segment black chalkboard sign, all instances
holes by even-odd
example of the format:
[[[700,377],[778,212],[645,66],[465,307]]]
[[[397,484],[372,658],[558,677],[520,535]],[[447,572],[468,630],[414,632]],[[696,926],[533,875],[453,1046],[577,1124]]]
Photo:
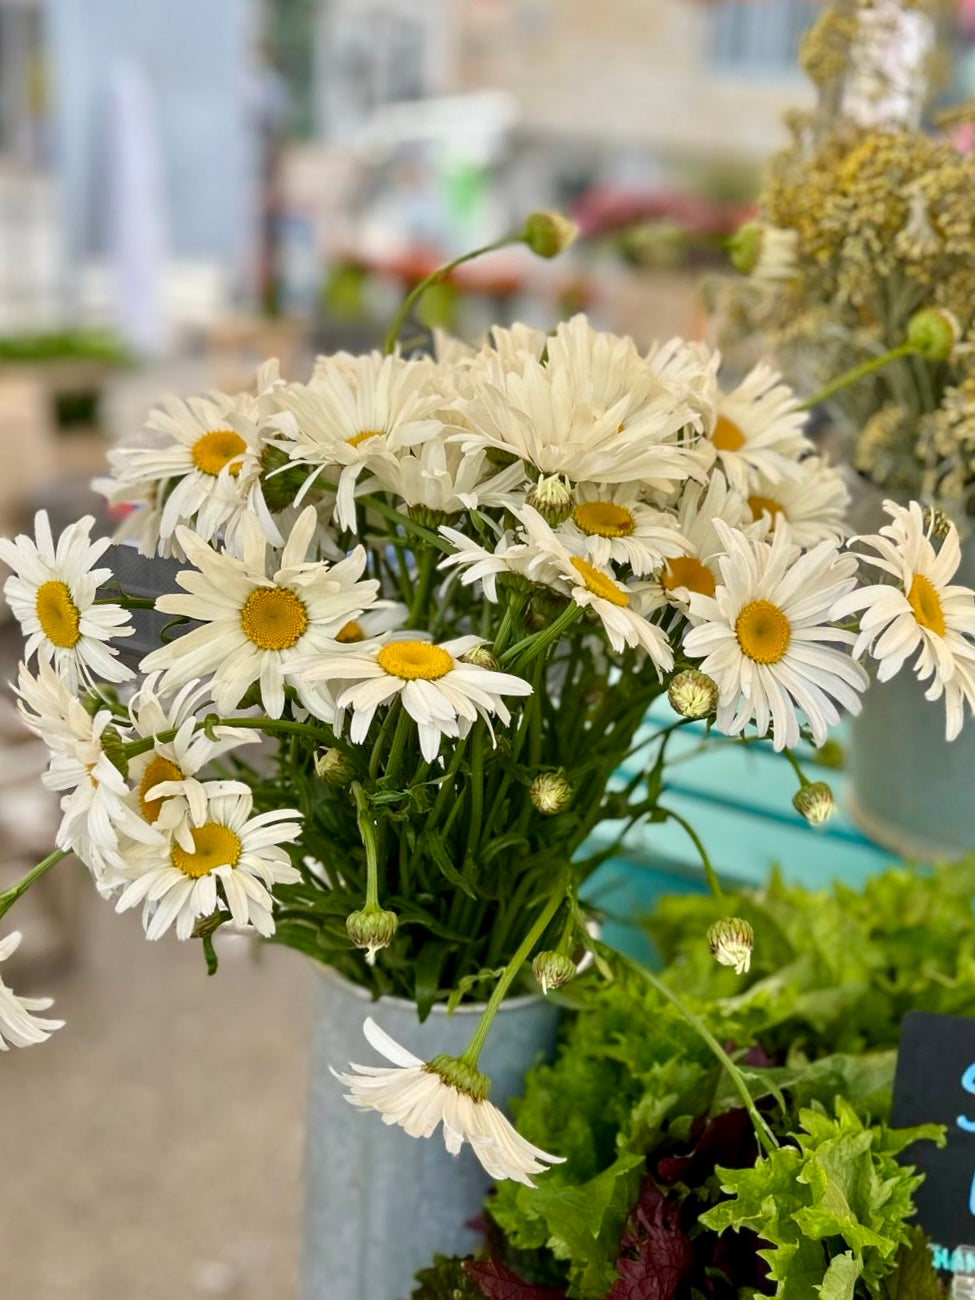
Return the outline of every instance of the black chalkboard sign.
[[[975,1245],[975,1019],[912,1011],[903,1020],[895,1079],[891,1122],[894,1128],[927,1123],[945,1124],[948,1144],[940,1149],[930,1142],[918,1143],[906,1149],[901,1160],[914,1165],[927,1176],[916,1194],[918,1221],[934,1242],[934,1261],[937,1268],[957,1270],[962,1247]]]

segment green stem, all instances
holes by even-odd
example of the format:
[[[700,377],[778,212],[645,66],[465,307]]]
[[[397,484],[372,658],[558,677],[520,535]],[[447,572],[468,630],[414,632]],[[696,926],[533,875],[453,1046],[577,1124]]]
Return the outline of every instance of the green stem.
[[[798,409],[803,410],[811,409],[836,393],[893,362],[916,352],[915,346],[906,341],[880,356],[872,358],[834,378],[815,394],[800,405]]]
[[[350,788],[356,805],[358,827],[366,853],[367,877],[365,907],[366,911],[377,910],[379,906],[378,897],[378,861],[375,828],[364,792],[359,782],[353,782]]]
[[[385,767],[385,775],[390,781],[394,788],[398,786],[400,778],[399,773],[407,741],[413,729],[413,721],[405,708],[401,705],[389,754]]]
[[[661,812],[678,823],[685,831],[694,844],[701,859],[710,891],[714,897],[719,898],[723,896],[723,892],[703,844],[691,825],[680,815],[670,809],[659,808]]]
[[[622,957],[630,968],[647,980],[661,995],[669,1001],[703,1040],[725,1069],[742,1100],[744,1106],[754,1125],[759,1142],[767,1154],[774,1152],[779,1146],[774,1134],[759,1111],[740,1071],[701,1019],[693,1013],[673,991],[650,970]]]
[[[790,749],[784,748],[782,752],[792,767],[800,783],[800,789],[810,784],[808,779],[803,772],[796,758]]]
[[[208,715],[202,720],[201,727],[224,727],[263,731],[269,734],[305,735],[315,742],[327,741],[331,742],[334,738],[330,730],[308,724],[282,719],[254,718],[222,718],[215,715]],[[165,743],[174,739],[177,734],[176,729],[170,729],[152,736],[128,743],[124,747],[125,757],[131,758],[150,751],[157,742]]]
[[[444,279],[455,269],[461,265],[485,254],[522,241],[519,235],[508,235],[501,239],[461,255],[430,273],[414,286],[405,297],[387,332],[383,346],[384,355],[390,355],[394,350],[402,328],[412,308],[426,290]]]
[[[53,852],[45,858],[23,877],[21,881],[4,892],[0,896],[0,919],[13,905],[31,886],[38,879],[52,867],[69,855],[69,851],[60,849]]]
[[[425,627],[428,621],[425,616],[426,606],[435,575],[438,556],[435,550],[426,549],[419,555],[418,571],[408,620],[406,626],[411,629]]]
[[[563,632],[582,614],[582,607],[572,603],[546,628],[521,640],[500,656],[503,667],[517,661],[518,667],[523,668],[562,636]]]
[[[554,917],[562,903],[569,887],[569,876],[567,872],[563,872],[558,886],[550,897],[502,974],[489,999],[472,1038],[460,1059],[475,1068],[491,1025],[511,984],[526,960]]]
[[[131,597],[121,592],[115,596],[100,598],[96,598],[93,604],[98,605],[118,605],[127,610],[142,609],[155,610],[155,598]]]

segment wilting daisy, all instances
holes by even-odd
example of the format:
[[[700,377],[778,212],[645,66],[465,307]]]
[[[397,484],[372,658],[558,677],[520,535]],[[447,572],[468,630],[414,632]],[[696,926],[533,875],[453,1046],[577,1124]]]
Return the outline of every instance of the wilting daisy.
[[[334,565],[306,558],[318,524],[315,507],[307,507],[295,525],[284,548],[277,571],[266,577],[264,536],[253,528],[243,560],[216,552],[186,529],[179,530],[178,539],[197,570],[180,571],[176,579],[188,594],[169,594],[157,598],[156,609],[200,621],[204,624],[149,654],[142,663],[143,671],[165,670],[159,687],[165,692],[212,673],[212,695],[219,712],[234,708],[251,685],[259,682],[264,706],[270,717],[279,718],[284,710],[284,678],[287,665],[297,657],[333,648],[335,635],[349,620],[358,618],[373,603],[378,585],[375,580],[359,581],[366,562],[366,553],[360,546],[346,559]]]
[[[665,558],[678,557],[688,550],[688,545],[678,530],[673,514],[666,514],[643,503],[639,485],[602,485],[584,484],[576,487],[573,510],[562,529],[565,534],[583,543],[588,558],[599,568],[614,563],[628,565],[636,577],[648,574],[660,567]]]
[[[569,597],[579,606],[590,610],[600,621],[614,650],[621,653],[625,646],[645,650],[659,670],[668,671],[673,665],[673,653],[667,638],[658,626],[648,621],[645,615],[653,605],[654,584],[621,584],[612,573],[599,568],[583,555],[575,554],[569,545],[570,539],[552,530],[535,510],[526,505],[518,513],[535,554],[528,570],[529,577],[560,589],[568,588]]]
[[[159,675],[150,673],[128,705],[134,739],[153,739],[153,749],[130,760],[129,781],[142,818],[159,831],[172,831],[184,849],[192,850],[191,825],[200,826],[207,816],[208,799],[217,793],[248,793],[247,785],[231,780],[205,781],[199,775],[213,759],[242,745],[261,741],[257,731],[217,726],[209,732],[203,729],[196,711],[210,701],[209,687],[195,680],[188,683],[166,704],[158,693]],[[175,731],[170,740],[163,737]]]
[[[772,483],[798,475],[798,458],[811,447],[803,432],[807,417],[799,408],[795,394],[782,381],[779,373],[764,363],[759,363],[736,388],[718,398],[715,422],[710,432],[710,440],[722,468],[730,483],[746,496],[750,494],[755,475],[759,474]]]
[[[377,1111],[387,1125],[397,1125],[411,1136],[429,1138],[441,1124],[445,1146],[455,1156],[467,1141],[483,1167],[495,1180],[510,1179],[533,1188],[531,1176],[545,1172],[548,1165],[562,1163],[562,1158],[546,1153],[520,1136],[503,1114],[487,1100],[489,1081],[479,1071],[456,1058],[440,1056],[427,1063],[410,1053],[381,1029],[370,1017],[362,1028],[369,1043],[392,1067],[351,1065],[352,1073],[332,1072],[349,1090],[345,1097],[353,1106]]]
[[[811,456],[802,460],[797,467],[797,478],[782,478],[774,483],[758,473],[753,478],[747,504],[755,521],[764,520],[771,530],[784,522],[793,541],[805,550],[823,540],[841,541],[849,532],[846,520],[849,492],[842,474],[819,457]]]
[[[281,845],[296,840],[301,831],[299,811],[282,808],[252,816],[252,797],[248,794],[215,794],[209,799],[205,822],[192,828],[192,848],[186,848],[172,835],[128,852],[124,866],[111,880],[122,887],[115,909],[121,912],[143,903],[143,922],[148,940],[157,940],[174,924],[179,940],[190,938],[196,921],[218,910],[228,912],[235,926],[252,926],[265,937],[274,933],[272,887],[277,884],[293,884],[302,877]]]
[[[436,645],[424,640],[397,639],[318,654],[296,661],[288,671],[303,682],[306,704],[316,715],[316,682],[325,686],[327,704],[334,691],[336,708],[351,710],[350,738],[356,745],[364,741],[377,708],[399,698],[406,711],[416,721],[423,758],[430,763],[436,758],[442,738],[463,736],[479,716],[489,725],[492,714],[507,724],[511,717],[502,697],[531,695],[531,686],[521,678],[468,663],[461,657],[484,641],[481,637],[465,636]]]
[[[34,1013],[46,1010],[53,1005],[53,998],[20,998],[0,978],[0,1051],[7,1051],[11,1046],[21,1048],[42,1043],[48,1039],[53,1032],[63,1026],[64,1021],[39,1017]],[[0,963],[10,957],[19,947],[22,937],[20,932],[14,931],[0,942]]]
[[[438,436],[443,427],[437,415],[445,397],[431,379],[434,367],[374,353],[338,365],[333,358],[321,358],[311,385],[291,385],[279,399],[286,412],[272,420],[280,435],[276,443],[295,463],[311,467],[306,490],[324,473],[337,481],[336,517],[342,529],[356,529],[355,499],[356,485],[362,471],[395,462],[398,453]]]
[[[689,607],[698,624],[685,634],[684,649],[719,686],[716,728],[726,734],[739,734],[752,719],[763,736],[771,726],[775,749],[795,746],[800,736],[799,712],[803,714],[817,745],[824,744],[829,726],[839,722],[837,703],[856,715],[862,706],[859,696],[869,682],[865,671],[849,654],[856,635],[831,624],[832,608],[855,587],[857,566],[854,557],[841,555],[833,544],[825,541],[803,555],[787,538],[784,531],[774,533],[771,543],[748,539],[717,520],[716,525],[728,552],[719,562],[723,582],[712,597],[692,593]]]
[[[933,677],[942,684],[952,681],[960,660],[967,664],[975,654],[975,595],[969,588],[951,583],[961,559],[957,530],[952,526],[936,552],[931,540],[931,522],[926,530],[921,506],[914,501],[906,508],[886,500],[884,510],[893,520],[876,534],[857,537],[854,542],[874,553],[862,553],[860,559],[892,576],[894,582],[863,586],[840,601],[835,612],[837,618],[860,611],[860,630],[854,653],[868,652],[878,662],[877,677],[883,682],[893,677],[917,650],[914,671],[922,682]]]
[[[751,514],[743,498],[731,488],[719,469],[714,469],[706,486],[691,481],[684,486],[676,508],[676,525],[685,541],[687,553],[669,559],[660,571],[659,581],[666,599],[685,608],[692,593],[709,596],[714,594],[719,573],[718,563],[725,550],[725,544],[714,524],[718,520],[739,531],[751,524]]]
[[[92,567],[112,543],[110,538],[90,539],[94,518],[89,515],[68,526],[54,543],[46,510],[35,515],[35,540],[21,533],[15,540],[0,537],[0,559],[15,571],[4,583],[4,594],[27,639],[24,656],[52,662],[71,690],[78,690],[81,680],[125,681],[134,674],[119,661],[110,641],[134,634],[128,613],[116,604],[96,604],[98,588],[113,576],[110,568],[96,569]]]

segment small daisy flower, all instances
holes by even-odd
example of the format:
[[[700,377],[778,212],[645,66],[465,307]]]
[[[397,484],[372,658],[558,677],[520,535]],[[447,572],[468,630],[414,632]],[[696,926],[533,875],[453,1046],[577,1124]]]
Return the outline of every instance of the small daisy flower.
[[[184,616],[204,624],[149,654],[142,663],[143,671],[165,670],[159,688],[166,692],[211,674],[213,699],[220,713],[234,708],[251,685],[259,682],[263,704],[270,717],[279,718],[284,711],[284,673],[292,659],[333,648],[336,633],[372,605],[379,584],[374,580],[359,581],[366,564],[366,551],[360,546],[346,559],[334,565],[306,558],[317,527],[315,507],[307,507],[295,525],[282,552],[278,570],[266,577],[265,540],[259,530],[252,530],[244,559],[217,553],[186,529],[179,530],[178,539],[196,569],[180,572],[176,579],[188,594],[167,594],[156,599],[157,610]]]
[[[499,575],[513,575],[526,581],[529,570],[537,553],[523,541],[516,540],[514,534],[508,531],[501,535],[492,551],[453,528],[441,526],[439,532],[455,549],[454,553],[447,556],[440,562],[440,569],[456,568],[461,571],[461,581],[464,586],[480,582],[486,598],[492,603],[498,603],[497,580]]]
[[[113,576],[110,568],[92,568],[112,543],[110,538],[90,539],[94,518],[89,515],[68,526],[54,543],[46,510],[35,514],[35,540],[23,534],[12,540],[0,537],[0,559],[15,571],[4,583],[4,594],[27,639],[24,656],[29,659],[36,653],[40,660],[51,662],[73,692],[84,682],[99,679],[118,683],[134,676],[117,658],[117,651],[110,645],[111,639],[131,636],[134,632],[128,613],[116,604],[96,604],[97,589]]]
[[[647,575],[659,568],[665,559],[680,556],[688,550],[688,544],[677,529],[675,518],[642,503],[640,486],[629,484],[615,486],[587,484],[577,486],[572,512],[563,530],[566,535],[582,541],[589,560],[599,568],[613,563],[628,565],[636,577]]]
[[[349,645],[384,637],[388,633],[397,632],[404,628],[409,616],[409,609],[403,604],[395,601],[381,600],[375,602],[371,607],[356,619],[350,620],[339,629],[334,638],[340,645]]]
[[[736,530],[748,529],[752,516],[744,499],[732,489],[719,469],[714,469],[706,486],[692,481],[685,485],[676,507],[676,526],[685,542],[686,553],[670,558],[657,576],[665,599],[685,609],[692,593],[713,597],[719,575],[719,559],[725,552],[725,544],[714,525],[718,519]]]
[[[957,530],[952,525],[936,552],[931,539],[934,518],[932,514],[926,529],[921,505],[914,501],[906,508],[886,500],[884,510],[892,519],[878,534],[858,536],[853,542],[868,549],[859,559],[887,573],[894,581],[861,587],[838,603],[835,616],[839,618],[859,612],[860,629],[854,653],[868,652],[878,665],[877,674],[880,681],[890,680],[916,651],[913,671],[922,682],[932,678],[943,685],[953,679],[960,660],[969,661],[975,653],[975,594],[967,587],[951,583],[962,558]]]
[[[491,463],[485,451],[476,451],[466,455],[458,445],[438,440],[426,442],[397,457],[377,463],[374,470],[376,479],[382,488],[400,498],[414,514],[430,516],[425,522],[440,523],[447,518],[473,510],[506,504],[513,492],[523,485],[525,477],[523,465],[517,463],[499,471]]]
[[[153,749],[130,760],[128,778],[141,817],[158,830],[172,832],[184,849],[192,851],[191,826],[200,826],[207,816],[208,801],[215,793],[248,793],[248,787],[240,781],[203,781],[198,775],[215,758],[245,744],[260,743],[261,737],[257,731],[217,726],[211,736],[200,725],[197,709],[210,701],[209,686],[194,680],[185,685],[167,705],[158,694],[159,674],[150,674],[128,705],[134,739],[153,738]],[[176,731],[171,741],[162,739],[163,734]]]
[[[808,549],[823,540],[842,541],[849,533],[846,516],[850,495],[842,474],[819,457],[811,456],[802,460],[797,467],[797,478],[781,478],[776,484],[759,474],[753,476],[748,503],[754,521],[764,521],[770,530],[785,523],[792,541],[803,549]]]
[[[349,1091],[345,1097],[356,1108],[377,1110],[387,1125],[397,1125],[412,1137],[430,1138],[441,1125],[446,1150],[456,1156],[466,1141],[488,1174],[496,1180],[510,1179],[533,1188],[532,1176],[546,1171],[546,1166],[562,1162],[562,1158],[544,1152],[521,1137],[502,1113],[486,1099],[490,1083],[481,1073],[458,1058],[440,1056],[427,1063],[410,1053],[381,1029],[371,1018],[367,1018],[362,1029],[369,1043],[392,1067],[350,1065],[352,1073],[332,1073]]]
[[[309,709],[315,714],[315,684],[324,683],[338,710],[351,709],[350,740],[358,745],[364,741],[377,708],[398,698],[417,725],[421,752],[427,762],[435,761],[443,736],[454,738],[464,735],[479,716],[490,726],[490,716],[495,715],[506,725],[511,717],[502,697],[531,695],[531,685],[515,675],[485,669],[462,659],[465,653],[484,642],[477,636],[464,636],[437,645],[425,640],[396,639],[307,657],[295,662],[288,671],[302,678]]]
[[[343,529],[356,530],[355,496],[358,479],[364,470],[374,471],[382,464],[393,474],[399,453],[437,437],[444,428],[438,416],[445,396],[431,380],[435,367],[375,353],[338,364],[329,358],[320,358],[311,385],[292,385],[279,398],[286,412],[270,421],[282,435],[275,444],[288,453],[291,461],[313,469],[301,492],[308,491],[320,475],[337,478],[336,519]]]
[[[45,1042],[52,1033],[64,1025],[64,1021],[42,1018],[34,1013],[47,1010],[53,1005],[53,998],[21,998],[0,979],[0,1051],[5,1051],[12,1047],[21,1048]],[[10,957],[19,947],[22,937],[20,932],[14,931],[0,942],[0,963]]]
[[[855,715],[861,708],[860,694],[868,684],[867,675],[849,654],[856,636],[831,624],[832,608],[856,586],[856,561],[825,541],[803,555],[787,538],[784,531],[774,533],[771,543],[748,539],[716,521],[728,553],[719,561],[723,581],[713,597],[691,594],[689,607],[697,624],[684,635],[684,649],[719,686],[716,728],[725,734],[738,735],[752,719],[763,736],[771,726],[775,750],[794,746],[800,738],[799,713],[803,714],[817,745],[824,744],[829,727],[839,721],[838,703]]]
[[[227,912],[237,927],[253,926],[265,938],[274,933],[272,888],[277,884],[293,884],[301,878],[282,845],[296,840],[301,830],[300,813],[293,809],[281,809],[252,816],[251,794],[223,794],[210,797],[205,822],[192,828],[192,849],[187,849],[174,837],[159,836],[151,843],[132,850],[112,883],[123,886],[115,907],[119,913],[143,903],[143,922],[148,940],[157,940],[173,925],[180,940],[190,939],[196,921],[218,910]]]
[[[803,434],[807,416],[800,410],[794,393],[781,380],[781,375],[765,363],[759,363],[736,388],[718,398],[715,422],[709,436],[719,462],[730,483],[745,496],[750,494],[756,473],[777,485],[782,479],[799,475],[797,461],[812,446]]]

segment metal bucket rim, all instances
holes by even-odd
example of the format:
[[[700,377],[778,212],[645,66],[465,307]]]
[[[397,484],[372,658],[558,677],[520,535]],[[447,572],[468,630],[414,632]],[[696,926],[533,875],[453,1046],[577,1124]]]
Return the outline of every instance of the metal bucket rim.
[[[358,1000],[372,1004],[416,1011],[416,1002],[397,996],[383,995],[376,1000],[369,989],[353,982],[332,967],[322,965],[318,971],[319,978],[341,986],[345,992]],[[459,1005],[450,1013],[444,1003],[435,1003],[430,1012],[449,1016],[483,1014],[487,1002]],[[499,1009],[500,1013],[538,1004],[546,999],[542,993],[529,993],[505,1000]]]

